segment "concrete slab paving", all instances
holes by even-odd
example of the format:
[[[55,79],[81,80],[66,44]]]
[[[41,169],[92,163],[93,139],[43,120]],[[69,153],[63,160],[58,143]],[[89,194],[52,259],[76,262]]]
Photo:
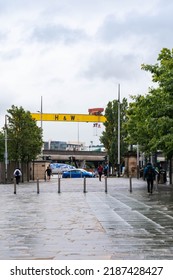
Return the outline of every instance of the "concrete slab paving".
[[[100,183],[97,178],[86,179],[87,192],[83,193],[83,179],[61,179],[61,192],[58,194],[58,181],[55,175],[50,182],[39,181],[40,193],[37,193],[37,186],[36,182],[22,183],[17,187],[17,193],[14,194],[13,185],[0,185],[1,194],[0,199],[0,260],[21,259],[26,259],[33,260],[37,259],[72,260],[78,259],[83,260],[136,259],[173,259],[173,187],[166,185],[159,185],[158,189],[151,195],[147,194],[146,182],[140,179],[132,179],[133,189],[131,194],[129,190],[129,179],[125,178],[107,178],[108,193],[105,192],[105,184],[104,177]]]

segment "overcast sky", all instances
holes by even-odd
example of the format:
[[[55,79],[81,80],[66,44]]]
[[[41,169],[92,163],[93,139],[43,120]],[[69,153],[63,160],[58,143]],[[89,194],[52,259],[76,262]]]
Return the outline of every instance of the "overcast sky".
[[[108,102],[117,99],[118,83],[121,87],[121,98],[134,94],[146,94],[151,84],[151,77],[149,73],[141,70],[141,63],[150,64],[155,63],[159,53],[163,47],[172,49],[173,45],[172,33],[173,27],[173,0],[167,0],[88,0],[0,0],[0,94],[1,98],[0,113],[0,126],[4,126],[4,117],[7,111],[12,105],[19,106],[34,113],[41,109],[41,96],[43,97],[43,113],[78,113],[87,114],[89,108],[100,107],[106,108]],[[79,123],[43,122],[44,140],[78,141],[85,142],[88,146],[92,140],[94,144],[99,144],[99,137],[103,129],[103,125],[96,130],[91,123]]]

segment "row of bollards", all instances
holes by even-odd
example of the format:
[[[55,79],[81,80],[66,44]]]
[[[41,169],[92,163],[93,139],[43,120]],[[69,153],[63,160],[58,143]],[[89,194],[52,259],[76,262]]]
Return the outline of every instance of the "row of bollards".
[[[84,179],[83,182],[83,193],[86,193],[87,192],[86,187],[86,177],[82,178]],[[59,176],[58,178],[58,193],[62,192],[61,191],[61,181]],[[107,177],[105,177],[105,193],[107,193]]]
[[[61,179],[62,178],[58,177],[58,193],[61,193]],[[83,192],[85,193],[87,192],[86,187],[86,177],[84,177],[83,186]],[[132,178],[130,175],[129,180],[129,188],[131,194],[132,192]],[[105,193],[109,192],[108,191],[107,184],[107,175],[105,178]],[[14,193],[15,195],[17,191],[16,184],[16,178],[14,178]],[[37,194],[41,193],[40,192],[39,185],[39,180],[37,177]],[[156,191],[158,188],[158,178],[156,175]]]
[[[15,177],[13,181],[14,183],[14,194],[18,193],[17,192],[17,188],[16,183],[17,185],[16,180],[16,179]],[[37,177],[37,193],[38,195],[40,191],[39,190],[39,180]]]
[[[58,193],[61,193],[61,179],[62,178],[58,177]],[[87,192],[86,187],[86,177],[84,177],[83,186],[83,192],[85,193]],[[18,193],[17,192],[16,183],[16,178],[14,178],[14,194]],[[41,193],[40,192],[39,184],[39,180],[37,177],[37,194]],[[107,193],[107,177],[105,177],[105,193]]]

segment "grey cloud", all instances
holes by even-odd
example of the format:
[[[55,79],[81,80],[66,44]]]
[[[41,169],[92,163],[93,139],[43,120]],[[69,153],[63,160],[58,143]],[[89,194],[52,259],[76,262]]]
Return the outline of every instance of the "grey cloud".
[[[31,38],[39,42],[49,43],[54,42],[62,42],[66,44],[69,44],[76,43],[87,38],[87,35],[84,30],[80,29],[73,29],[65,27],[61,25],[46,25],[48,26],[40,27],[36,27],[33,32]]]
[[[144,34],[148,29],[144,23],[145,22],[141,22],[141,17],[140,20],[138,16],[135,17],[135,18],[131,16],[127,18],[123,21],[121,21],[118,19],[117,19],[115,15],[108,15],[105,20],[103,24],[99,29],[96,35],[97,37],[98,38],[106,42],[110,42],[110,43],[115,41],[120,37],[128,36],[131,34]],[[149,24],[148,22],[147,25]]]
[[[165,38],[165,40],[169,42],[169,37],[172,37],[173,18],[171,14],[169,8],[161,9],[156,13],[152,14],[142,14],[131,12],[122,20],[119,19],[113,14],[108,15],[102,25],[98,30],[97,35],[96,33],[97,38],[105,42],[106,43],[110,43],[114,42],[121,37],[138,36],[142,37],[144,36],[148,36],[151,38],[154,36],[159,39],[161,38]]]
[[[134,72],[135,72],[140,69],[140,65],[137,60],[137,58],[133,55],[118,55],[113,52],[114,51],[110,51],[108,52],[102,52],[93,54],[91,58],[90,59],[87,69],[82,71],[82,75],[86,78],[91,79],[97,78],[106,79],[115,79],[119,80],[124,79],[128,80],[134,77]]]

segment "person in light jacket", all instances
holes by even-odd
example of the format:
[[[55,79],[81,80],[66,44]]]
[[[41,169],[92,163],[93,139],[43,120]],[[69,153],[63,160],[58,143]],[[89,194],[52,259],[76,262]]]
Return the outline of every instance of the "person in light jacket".
[[[13,174],[16,180],[16,184],[19,184],[20,180],[21,175],[22,177],[22,173],[20,169],[21,168],[17,168],[15,169]]]

